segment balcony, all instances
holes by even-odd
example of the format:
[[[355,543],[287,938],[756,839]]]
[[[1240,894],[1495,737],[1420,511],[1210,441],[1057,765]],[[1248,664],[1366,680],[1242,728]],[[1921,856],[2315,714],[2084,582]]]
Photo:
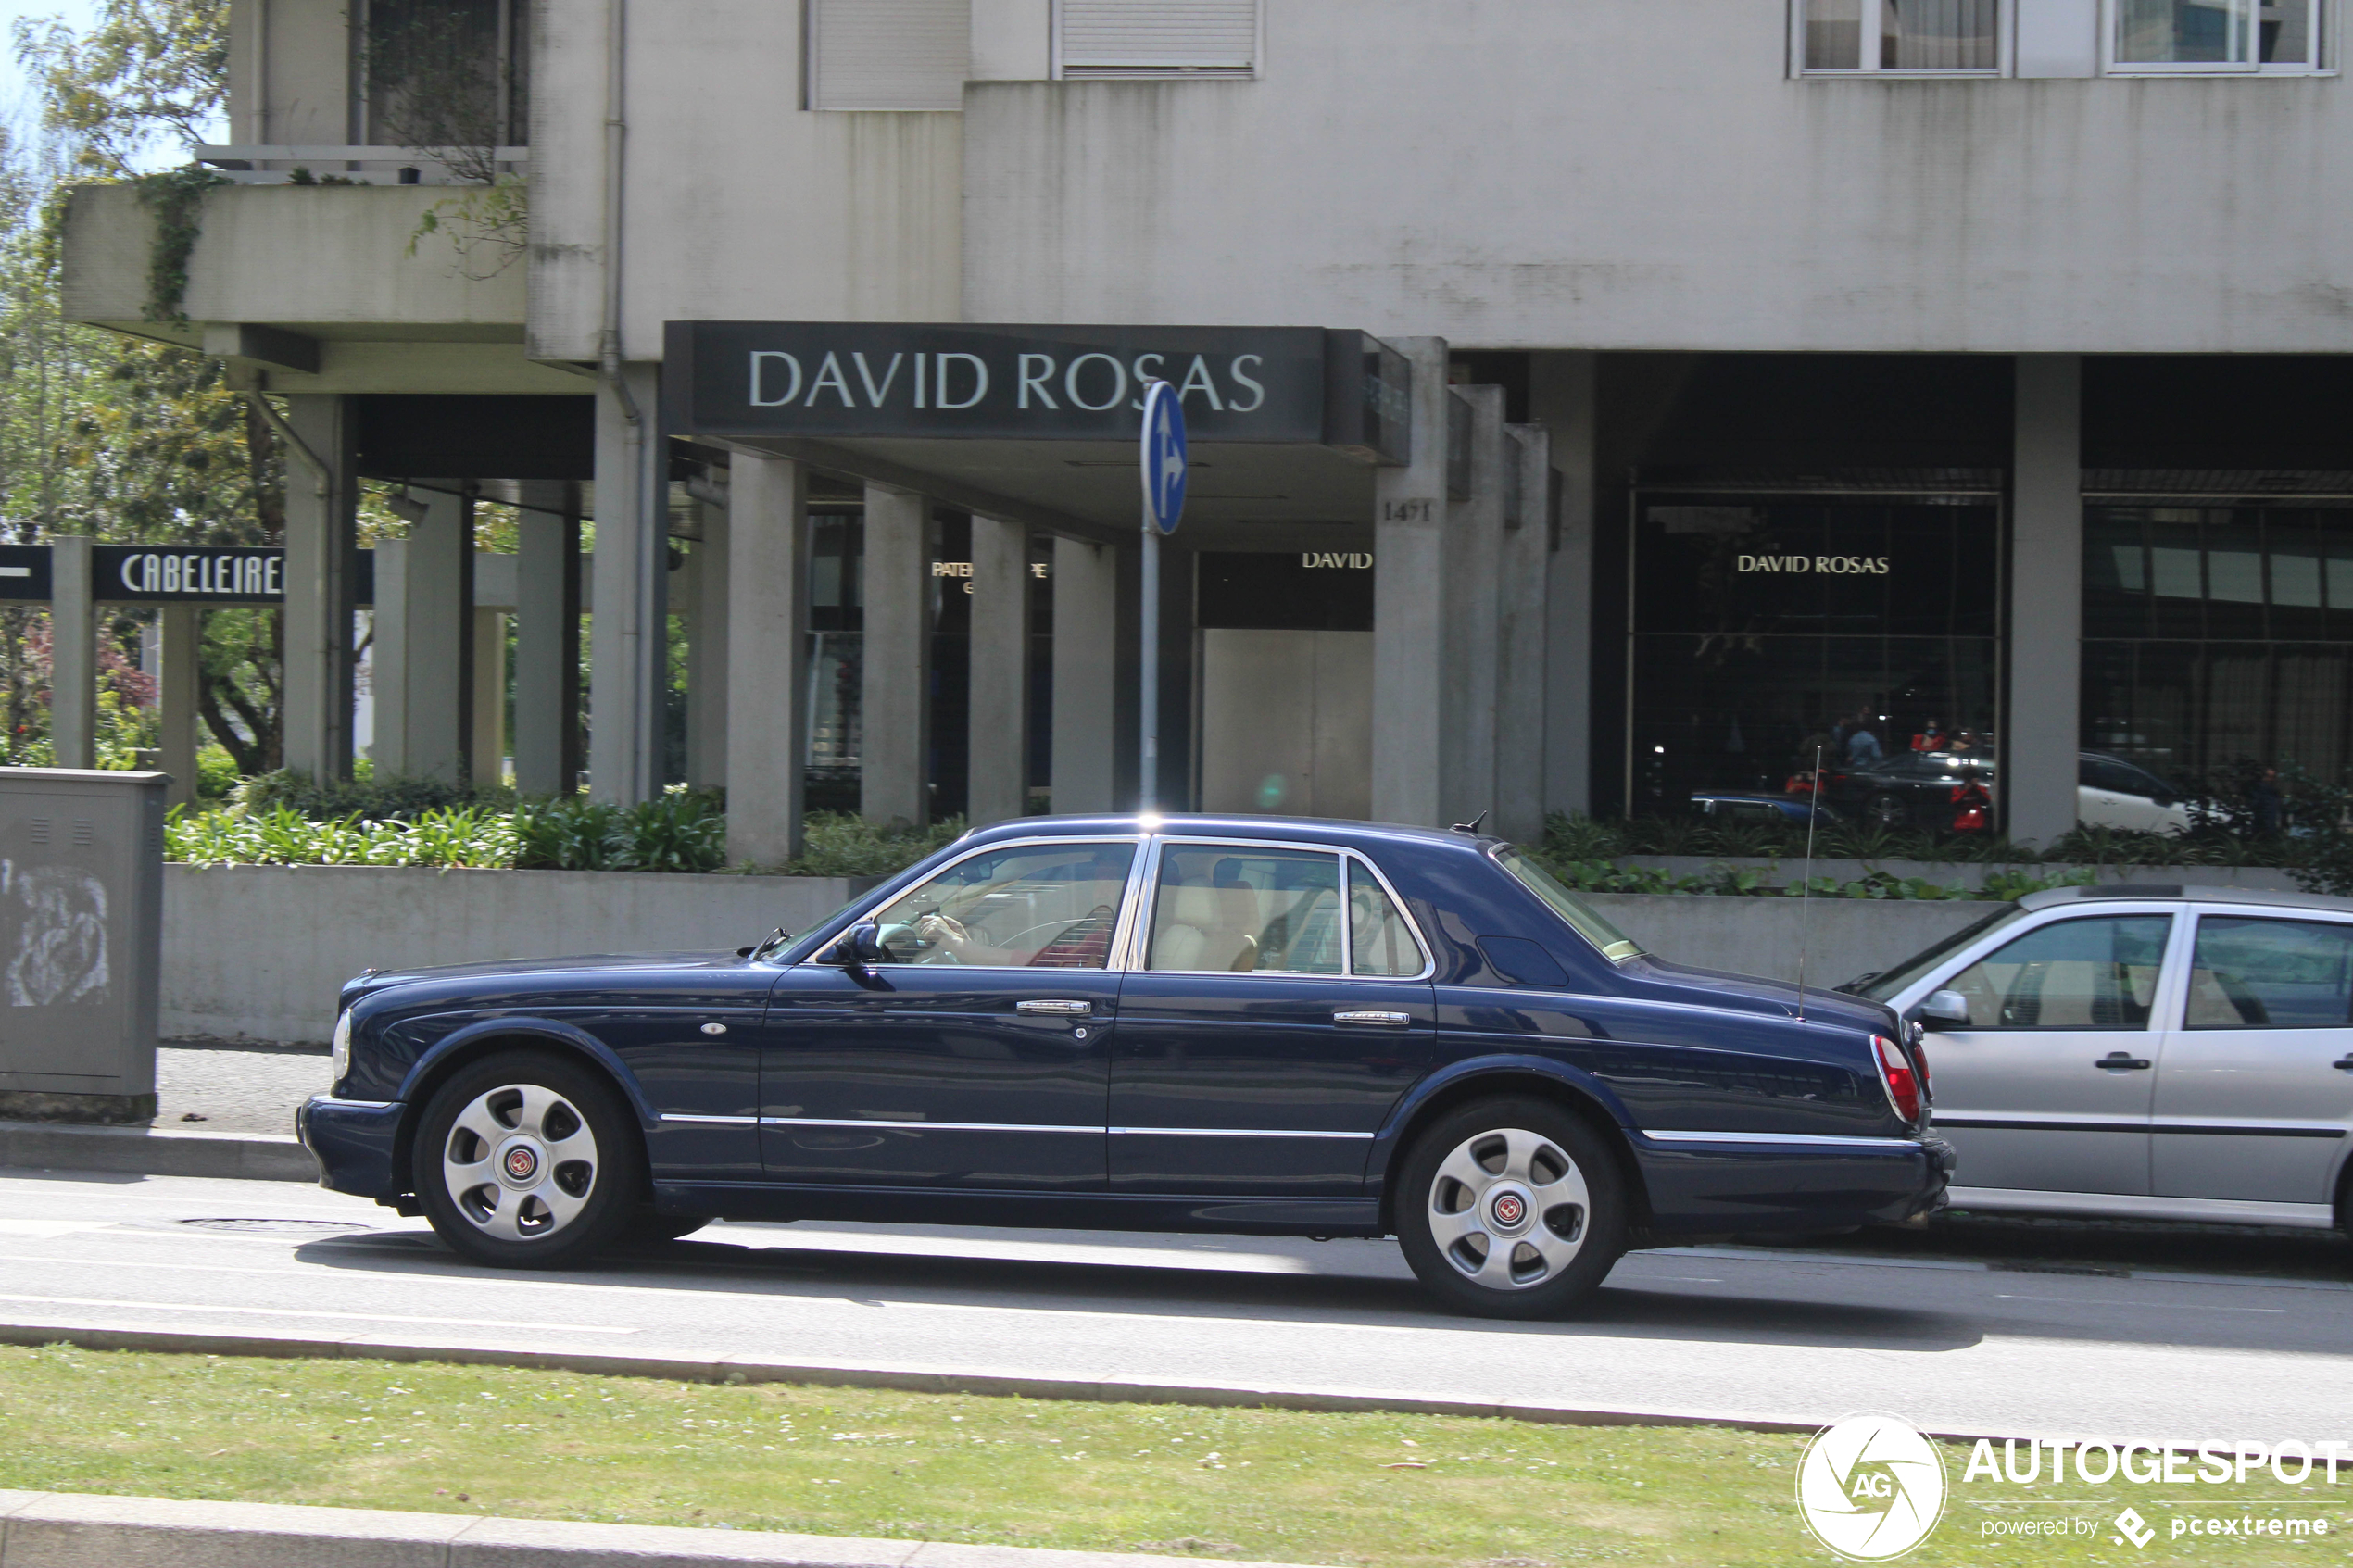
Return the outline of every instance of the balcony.
[[[497,271],[480,250],[469,264],[444,232],[413,239],[425,214],[462,187],[399,182],[400,162],[347,174],[322,158],[313,174],[388,182],[348,184],[235,183],[204,194],[179,321],[152,320],[149,272],[159,229],[156,213],[130,184],[84,185],[69,193],[63,232],[64,310],[69,319],[214,353],[285,392],[577,393],[586,389],[578,376],[523,358],[527,262],[520,256]],[[283,160],[284,169],[248,169],[231,178],[285,179],[297,160]]]

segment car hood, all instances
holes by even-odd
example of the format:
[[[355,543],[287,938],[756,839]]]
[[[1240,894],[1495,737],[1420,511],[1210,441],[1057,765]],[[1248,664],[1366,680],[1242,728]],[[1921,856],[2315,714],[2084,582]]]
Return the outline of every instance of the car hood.
[[[576,975],[585,972],[637,972],[738,966],[747,961],[733,951],[696,951],[688,952],[581,955],[551,958],[510,960],[365,972],[344,985],[340,1005],[347,1007],[361,997],[409,984],[522,977]]]

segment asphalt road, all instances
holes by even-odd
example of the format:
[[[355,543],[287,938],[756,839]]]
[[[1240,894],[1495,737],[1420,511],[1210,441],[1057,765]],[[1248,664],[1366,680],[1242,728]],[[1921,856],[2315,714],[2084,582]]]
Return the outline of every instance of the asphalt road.
[[[1726,1248],[1649,1252],[1625,1259],[1590,1311],[1566,1323],[1516,1325],[1446,1316],[1427,1301],[1390,1244],[819,1224],[716,1224],[688,1241],[574,1273],[519,1274],[477,1271],[444,1251],[426,1228],[359,1200],[284,1184],[0,1172],[0,1322],[57,1326],[157,1327],[430,1345],[786,1361],[808,1364],[1440,1399],[1817,1423],[1868,1408],[1948,1431],[2165,1440],[2353,1437],[2353,1282],[2066,1262]]]

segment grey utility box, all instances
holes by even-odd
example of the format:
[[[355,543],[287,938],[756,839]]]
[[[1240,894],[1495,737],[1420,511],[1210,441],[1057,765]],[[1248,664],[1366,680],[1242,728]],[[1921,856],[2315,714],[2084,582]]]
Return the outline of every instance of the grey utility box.
[[[0,768],[0,1118],[139,1123],[154,1117],[161,937],[162,846],[167,775],[157,772]]]

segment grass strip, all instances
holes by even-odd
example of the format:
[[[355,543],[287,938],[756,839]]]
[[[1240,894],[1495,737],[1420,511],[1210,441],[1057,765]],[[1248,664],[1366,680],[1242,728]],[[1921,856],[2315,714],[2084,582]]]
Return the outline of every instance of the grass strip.
[[[1573,1427],[1479,1419],[1054,1401],[766,1385],[716,1385],[461,1366],[0,1348],[0,1488],[304,1504],[1409,1568],[1541,1568],[1598,1561],[1680,1566],[1833,1562],[1805,1532],[1792,1497],[1805,1438],[1700,1427]],[[2330,1487],[2316,1471],[2309,1485],[2018,1486],[1961,1480],[1969,1451],[1947,1449],[1954,1497],[1942,1525],[1906,1563],[2006,1565],[2147,1562],[2299,1563],[2344,1558],[2353,1532],[2353,1465]],[[2169,1539],[2170,1499],[2209,1513],[2325,1516],[2332,1534],[2318,1540]],[[2096,1519],[2098,1532],[2024,1538],[1988,1535],[1988,1520]],[[2129,1503],[2160,1531],[2145,1550],[2112,1543],[2105,1524]]]

